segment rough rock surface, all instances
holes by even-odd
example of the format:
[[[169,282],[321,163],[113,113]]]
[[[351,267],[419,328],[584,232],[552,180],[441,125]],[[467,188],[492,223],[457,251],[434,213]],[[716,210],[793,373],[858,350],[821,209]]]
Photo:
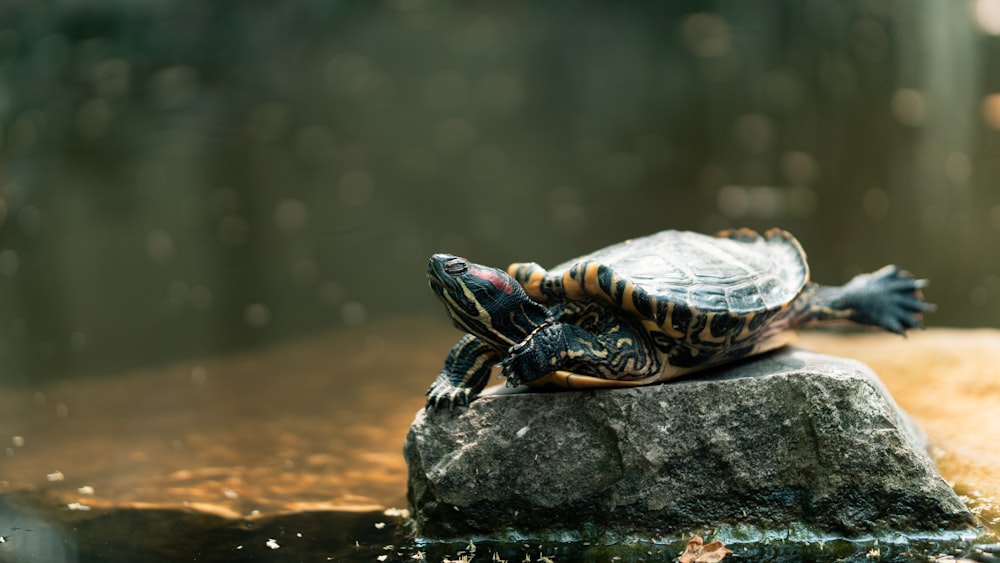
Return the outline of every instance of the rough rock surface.
[[[898,408],[873,372],[857,362],[790,349],[682,381],[642,388],[574,392],[502,394],[484,397],[462,412],[418,412],[403,449],[409,470],[408,497],[420,536],[434,538],[517,533],[532,537],[666,535],[725,524],[762,530],[794,530],[851,537],[886,531],[918,532],[968,528],[974,520],[926,454],[923,435]]]

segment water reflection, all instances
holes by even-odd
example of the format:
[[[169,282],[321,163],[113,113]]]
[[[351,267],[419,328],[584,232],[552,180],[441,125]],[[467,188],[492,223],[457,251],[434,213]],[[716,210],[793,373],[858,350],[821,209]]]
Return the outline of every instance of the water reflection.
[[[63,381],[5,393],[0,402],[0,425],[7,439],[0,489],[5,493],[41,490],[66,504],[77,503],[84,508],[198,506],[203,510],[233,518],[291,510],[374,509],[405,505],[405,467],[400,453],[407,426],[424,400],[424,393],[453,337],[451,327],[409,321],[355,329],[259,352],[187,362],[117,376],[112,382],[99,378]],[[248,313],[248,322],[260,322],[251,315],[265,315],[266,309]]]

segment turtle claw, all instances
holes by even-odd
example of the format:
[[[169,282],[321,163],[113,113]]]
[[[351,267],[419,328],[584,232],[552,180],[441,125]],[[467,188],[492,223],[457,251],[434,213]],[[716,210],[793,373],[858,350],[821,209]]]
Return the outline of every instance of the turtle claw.
[[[501,370],[498,377],[506,379],[506,387],[516,387],[520,385],[521,381],[517,371],[514,366],[517,356],[513,353],[506,358],[500,363]]]
[[[454,411],[457,407],[468,406],[475,396],[469,388],[458,387],[449,383],[443,382],[435,382],[428,390],[426,394],[427,398],[425,409],[429,411],[439,411],[446,408],[450,411]]]

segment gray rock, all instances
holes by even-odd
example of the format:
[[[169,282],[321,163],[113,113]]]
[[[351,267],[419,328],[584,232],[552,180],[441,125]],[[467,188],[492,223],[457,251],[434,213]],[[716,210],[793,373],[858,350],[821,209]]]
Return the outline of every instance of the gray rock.
[[[943,479],[926,453],[923,435],[897,406],[876,376],[861,363],[790,349],[685,380],[641,388],[569,392],[501,394],[481,398],[465,411],[418,412],[403,449],[409,470],[408,497],[419,535],[429,538],[476,536],[544,538],[666,536],[717,526],[740,530],[851,537],[884,532],[921,532],[968,529],[974,518]]]

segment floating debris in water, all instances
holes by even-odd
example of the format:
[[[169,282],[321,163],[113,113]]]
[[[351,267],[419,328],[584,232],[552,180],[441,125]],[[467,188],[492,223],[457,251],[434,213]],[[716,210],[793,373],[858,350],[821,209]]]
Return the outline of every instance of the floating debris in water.
[[[60,471],[57,470],[53,472],[46,475],[46,479],[50,482],[58,482],[64,480],[64,474]]]
[[[388,508],[382,513],[388,517],[396,517],[405,519],[410,517],[410,513],[408,509],[402,508]]]
[[[269,548],[273,550],[278,549],[280,546],[276,540],[272,538],[269,538],[265,543],[265,545]]]
[[[90,486],[82,486],[77,489],[78,493],[82,495],[93,495],[94,493],[94,488]]]
[[[87,511],[91,510],[91,507],[78,502],[70,503],[66,506],[71,510],[82,511]]]
[[[705,545],[701,537],[695,534],[688,543],[685,550],[677,559],[677,563],[717,563],[733,552],[724,547],[721,541],[715,541]]]
[[[16,447],[23,447],[25,443],[25,441],[23,437],[18,435],[12,437],[12,444]]]
[[[385,522],[376,522],[374,525],[375,529],[379,529],[380,530],[384,528],[385,528],[386,525]]]

